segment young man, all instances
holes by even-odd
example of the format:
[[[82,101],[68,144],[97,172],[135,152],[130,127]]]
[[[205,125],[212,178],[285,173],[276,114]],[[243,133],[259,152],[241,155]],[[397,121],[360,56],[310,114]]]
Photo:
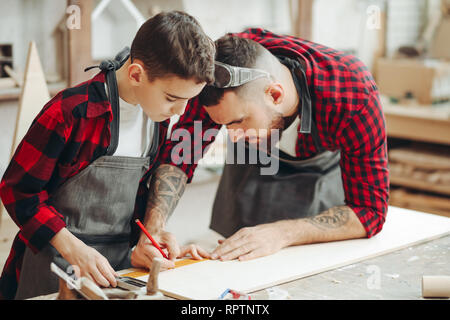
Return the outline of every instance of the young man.
[[[227,35],[216,41],[215,86],[206,86],[200,95],[188,108],[189,117],[202,120],[203,130],[225,125],[232,141],[247,141],[246,158],[254,148],[279,151],[277,157],[272,153],[273,161],[279,161],[279,171],[271,175],[261,175],[262,164],[227,163],[218,188],[212,214],[211,228],[227,237],[212,254],[212,258],[246,260],[274,253],[285,246],[367,237],[371,237],[381,231],[386,216],[389,189],[385,123],[376,85],[369,71],[357,58],[318,44],[289,36],[280,36],[263,29],[250,29],[240,33]],[[277,130],[282,139],[269,149],[263,142],[268,141],[271,130]],[[191,176],[194,165],[190,165],[191,170],[179,167]]]
[[[188,100],[199,94],[205,85],[213,80],[214,45],[194,18],[184,13],[175,11],[156,15],[141,26],[132,43],[129,57],[116,72],[120,111],[115,111],[110,99],[116,84],[106,81],[105,70],[75,87],[63,90],[47,103],[32,124],[16,151],[1,181],[0,194],[3,204],[20,229],[15,239],[0,279],[0,297],[6,299],[25,298],[57,291],[57,277],[49,271],[50,262],[66,262],[78,269],[78,275],[90,277],[102,286],[116,285],[116,270],[126,267],[150,267],[153,257],[162,255],[136,227],[134,220],[139,217],[149,227],[149,221],[160,226],[166,222],[157,218],[160,211],[169,216],[174,205],[166,202],[168,185],[173,170],[164,148],[170,116],[184,112]],[[194,258],[208,257],[207,253],[195,246],[179,248],[173,235],[167,232],[150,230],[163,247],[167,248],[170,260],[164,259],[163,268],[173,267],[175,258],[191,253]],[[177,190],[177,194],[176,203],[183,190]],[[139,237],[139,245],[132,249]]]

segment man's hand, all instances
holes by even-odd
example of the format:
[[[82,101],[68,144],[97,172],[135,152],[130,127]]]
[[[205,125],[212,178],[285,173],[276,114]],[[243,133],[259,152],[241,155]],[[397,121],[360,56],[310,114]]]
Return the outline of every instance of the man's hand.
[[[286,238],[287,226],[286,221],[278,221],[278,222],[259,225],[251,227],[242,228],[226,240],[219,240],[219,245],[214,251],[211,256],[214,259],[220,259],[223,261],[237,259],[244,261],[272,254],[289,245]]]
[[[348,206],[337,206],[324,211],[316,216],[308,218],[286,220],[282,220],[277,222],[250,227],[243,228],[225,240],[219,240],[219,245],[212,254],[212,259],[231,260],[237,258],[242,261],[264,256],[274,253],[287,246],[361,238],[366,237],[366,232],[358,217]]]
[[[74,268],[78,272],[77,276],[84,276],[94,281],[99,285],[105,287],[113,286],[114,288],[117,284],[116,279],[118,275],[111,266],[106,258],[93,248],[88,246],[83,242],[77,238],[67,229],[63,228],[54,236],[50,242],[55,248]]]

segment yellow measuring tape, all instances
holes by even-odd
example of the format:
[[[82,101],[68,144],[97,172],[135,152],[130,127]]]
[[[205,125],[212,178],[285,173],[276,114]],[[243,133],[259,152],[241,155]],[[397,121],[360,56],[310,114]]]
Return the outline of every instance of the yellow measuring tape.
[[[130,270],[134,270],[130,272],[125,274],[121,274],[121,276],[125,276],[133,278],[136,278],[150,274],[147,270],[143,269],[131,268]],[[175,262],[175,268],[176,268],[204,261],[208,260],[210,259],[202,259],[198,260],[192,259],[184,259],[176,261]]]

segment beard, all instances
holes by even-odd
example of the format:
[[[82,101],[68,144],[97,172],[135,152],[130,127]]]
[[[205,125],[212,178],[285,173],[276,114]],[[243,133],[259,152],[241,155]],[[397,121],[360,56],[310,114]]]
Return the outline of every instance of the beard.
[[[261,129],[258,131],[267,131],[267,134],[264,136],[259,136],[257,143],[246,142],[252,145],[256,148],[269,154],[272,149],[278,142],[281,138],[285,125],[285,120],[283,117],[282,113],[269,109],[270,110],[271,122],[268,129]]]

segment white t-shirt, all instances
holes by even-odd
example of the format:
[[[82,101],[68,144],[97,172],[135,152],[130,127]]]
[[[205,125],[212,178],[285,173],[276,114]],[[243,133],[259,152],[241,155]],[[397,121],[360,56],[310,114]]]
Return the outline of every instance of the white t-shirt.
[[[300,122],[300,117],[297,117],[289,126],[289,127],[284,130],[280,140],[279,141],[276,146],[282,151],[293,157],[297,157],[296,152],[296,147],[298,136],[298,126]]]
[[[133,105],[128,103],[119,97],[120,120],[119,129],[119,139],[118,146],[113,156],[143,157],[146,156],[149,150],[149,144],[151,140],[153,131],[153,123],[143,111],[140,105]],[[108,90],[106,84],[105,85],[106,91],[108,96]]]

